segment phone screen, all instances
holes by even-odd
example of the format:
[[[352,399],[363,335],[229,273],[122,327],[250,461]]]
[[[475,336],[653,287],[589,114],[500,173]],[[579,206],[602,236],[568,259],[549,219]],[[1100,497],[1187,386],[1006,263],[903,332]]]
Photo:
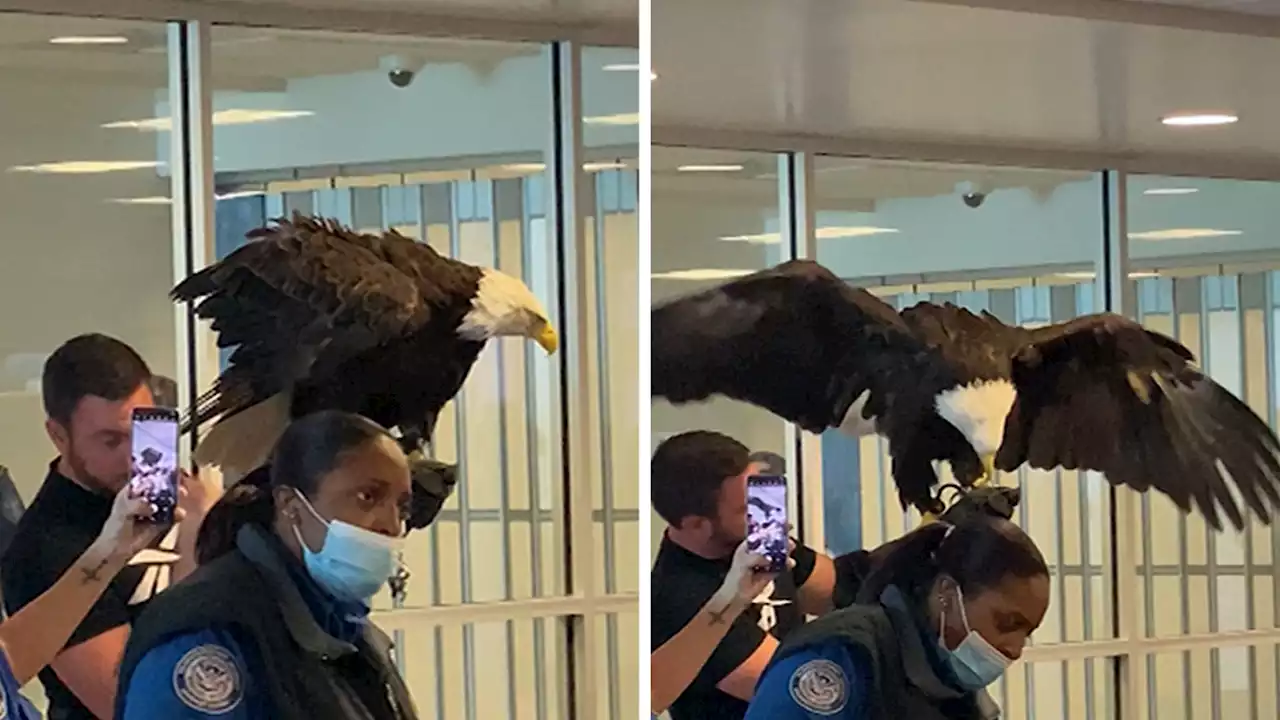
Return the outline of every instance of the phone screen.
[[[179,475],[178,443],[179,437],[179,417],[177,409],[154,407],[134,408],[132,415],[130,487],[149,500],[156,510],[152,521],[163,524],[171,523],[177,503]]]
[[[785,569],[788,554],[787,517],[787,496],[786,479],[780,476],[766,475],[756,475],[748,478],[747,493],[747,535],[748,549],[767,558],[769,562],[769,572],[780,572]]]

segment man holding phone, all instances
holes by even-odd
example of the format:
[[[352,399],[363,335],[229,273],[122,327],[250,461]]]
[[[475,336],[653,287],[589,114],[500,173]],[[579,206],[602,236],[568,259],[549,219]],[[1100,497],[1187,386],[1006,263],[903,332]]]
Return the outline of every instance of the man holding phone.
[[[47,431],[59,454],[34,500],[22,517],[0,566],[5,607],[11,615],[50,588],[92,544],[110,515],[114,496],[129,482],[131,458],[131,424],[133,408],[155,405],[151,372],[140,356],[128,345],[102,334],[86,334],[67,341],[46,360],[41,383]],[[162,534],[154,546],[137,554],[112,582],[79,625],[56,660],[39,675],[49,699],[49,720],[110,719],[113,713],[117,671],[133,620],[154,596],[195,568],[195,538],[201,519],[221,494],[216,484],[188,480],[182,504],[185,519]]]
[[[652,503],[668,526],[651,573],[651,654],[655,703],[664,704],[659,687],[670,687],[670,694],[679,693],[669,708],[673,720],[743,718],[758,678],[783,636],[804,623],[806,614],[819,615],[831,610],[836,586],[836,571],[832,559],[804,545],[792,549],[790,568],[769,579],[760,573],[768,561],[752,554],[734,560],[747,537],[749,508],[747,482],[752,475],[780,474],[782,468],[772,468],[762,459],[753,459],[747,447],[732,438],[711,431],[693,431],[670,437],[658,446],[651,462]],[[702,651],[692,642],[670,642],[696,623],[728,627],[722,632],[696,632]],[[727,584],[757,592],[751,599],[723,589]],[[743,581],[726,583],[736,566]]]

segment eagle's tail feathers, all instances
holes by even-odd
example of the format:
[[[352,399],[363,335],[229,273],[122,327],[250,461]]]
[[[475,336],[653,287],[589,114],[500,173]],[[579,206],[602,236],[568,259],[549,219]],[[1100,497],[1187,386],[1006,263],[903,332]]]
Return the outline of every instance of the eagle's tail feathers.
[[[277,441],[289,423],[290,394],[280,393],[264,401],[216,423],[200,441],[194,453],[194,459],[197,466],[217,465],[226,476],[242,476],[268,461]]]

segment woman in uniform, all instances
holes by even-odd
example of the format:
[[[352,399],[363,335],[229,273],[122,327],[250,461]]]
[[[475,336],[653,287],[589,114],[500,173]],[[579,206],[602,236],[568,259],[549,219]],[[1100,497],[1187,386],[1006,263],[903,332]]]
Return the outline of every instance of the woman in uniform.
[[[97,539],[54,585],[0,625],[0,718],[7,720],[38,720],[39,714],[31,703],[20,695],[19,690],[59,654],[77,627],[114,578],[135,554],[148,547],[170,526],[149,522],[155,509],[149,502],[126,486],[116,497],[109,517]],[[183,510],[177,508],[174,521],[182,519]]]
[[[411,496],[409,462],[387,430],[358,415],[326,411],[295,420],[280,438],[269,467],[254,471],[230,490],[205,518],[198,544],[201,568],[154,600],[134,624],[121,667],[115,717],[122,720],[207,718],[215,715],[223,720],[414,720],[417,715],[392,659],[389,639],[367,619],[370,600],[398,568],[405,516]]]
[[[817,718],[843,718],[847,720],[888,720],[901,717],[916,720],[981,720],[998,717],[999,711],[985,690],[1020,656],[1030,633],[1040,625],[1048,606],[1050,586],[1047,564],[1031,539],[1012,522],[981,515],[957,525],[932,523],[900,539],[862,584],[858,604],[827,615],[792,633],[777,651],[762,676],[745,720]]]

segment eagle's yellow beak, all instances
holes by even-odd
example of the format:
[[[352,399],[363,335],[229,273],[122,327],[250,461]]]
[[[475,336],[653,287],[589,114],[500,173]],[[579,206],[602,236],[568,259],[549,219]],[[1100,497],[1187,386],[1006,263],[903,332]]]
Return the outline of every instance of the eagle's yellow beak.
[[[549,354],[554,354],[558,348],[558,335],[554,328],[548,323],[543,326],[532,339],[544,349]]]

